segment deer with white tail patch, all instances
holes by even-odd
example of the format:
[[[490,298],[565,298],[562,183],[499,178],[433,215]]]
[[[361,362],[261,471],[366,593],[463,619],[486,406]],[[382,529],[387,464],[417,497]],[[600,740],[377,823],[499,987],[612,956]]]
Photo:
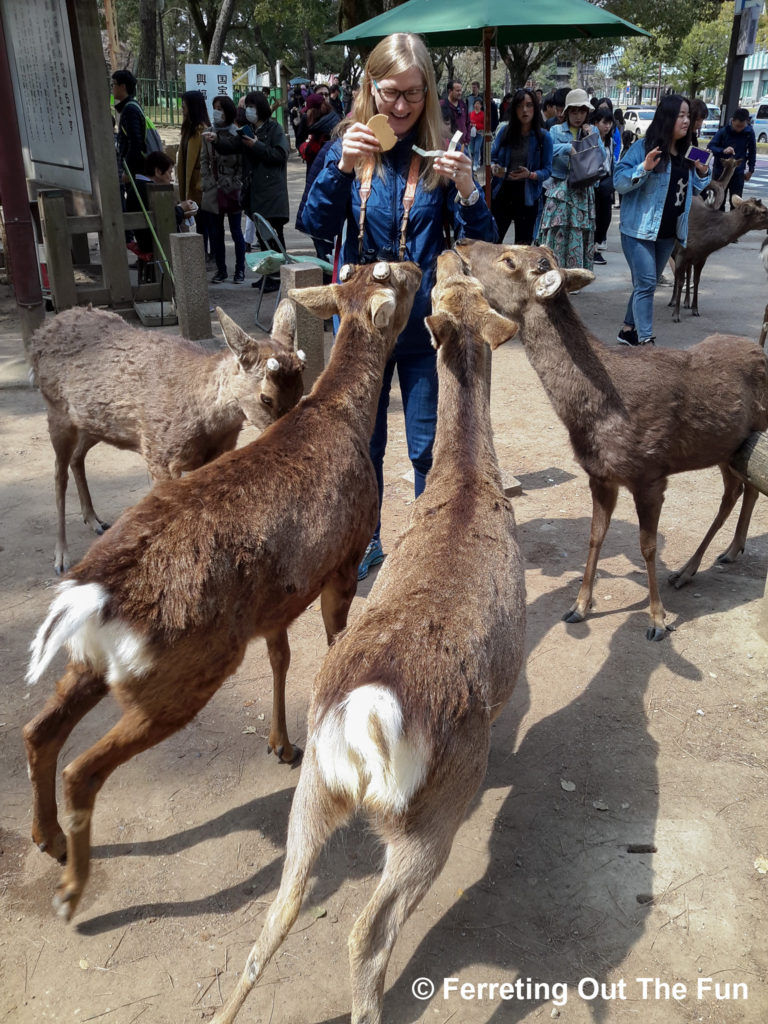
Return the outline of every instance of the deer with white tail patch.
[[[349,936],[353,1024],[381,1023],[385,973],[399,932],[447,860],[458,827],[486,772],[491,726],[513,690],[524,654],[525,602],[522,565],[511,504],[504,494],[493,444],[485,370],[486,343],[494,348],[514,335],[517,326],[489,309],[478,283],[464,277],[455,252],[439,256],[432,315],[426,321],[438,352],[439,400],[434,459],[425,490],[413,507],[408,527],[387,560],[367,600],[364,612],[331,648],[313,685],[307,749],[290,816],[286,858],[280,889],[235,990],[212,1024],[230,1024],[297,918],[310,871],[325,840],[357,810],[365,811],[386,846],[386,863],[378,886]]]

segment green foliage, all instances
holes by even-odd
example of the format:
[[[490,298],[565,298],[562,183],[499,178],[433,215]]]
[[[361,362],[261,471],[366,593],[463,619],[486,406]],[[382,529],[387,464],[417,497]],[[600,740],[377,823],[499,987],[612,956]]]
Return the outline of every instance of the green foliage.
[[[727,59],[733,18],[732,11],[724,8],[716,21],[706,24],[694,24],[680,46],[675,60],[676,72],[671,75],[671,84],[684,95],[693,96],[708,88],[720,88],[724,85]]]

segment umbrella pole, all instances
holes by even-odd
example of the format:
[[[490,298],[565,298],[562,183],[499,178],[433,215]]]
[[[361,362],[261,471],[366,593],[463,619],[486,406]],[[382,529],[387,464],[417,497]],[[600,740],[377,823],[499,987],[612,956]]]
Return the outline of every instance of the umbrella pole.
[[[491,207],[491,184],[492,180],[490,160],[493,133],[491,127],[491,106],[493,102],[491,87],[491,67],[490,63],[491,41],[494,32],[494,28],[484,28],[483,33],[484,59],[485,83],[484,81],[485,97],[484,143],[485,185],[485,198],[489,211]]]

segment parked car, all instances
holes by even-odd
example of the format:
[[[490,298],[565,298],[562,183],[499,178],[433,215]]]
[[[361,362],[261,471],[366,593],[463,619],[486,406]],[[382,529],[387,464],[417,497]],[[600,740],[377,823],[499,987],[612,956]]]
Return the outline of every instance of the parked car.
[[[698,135],[699,140],[710,139],[714,136],[719,129],[721,112],[718,106],[707,104],[708,114],[701,126]]]
[[[631,131],[637,140],[644,136],[655,114],[655,108],[651,107],[631,107],[624,110],[625,126],[625,130]]]
[[[754,129],[756,139],[760,143],[764,143],[768,142],[768,102],[761,102],[752,120],[752,125]]]

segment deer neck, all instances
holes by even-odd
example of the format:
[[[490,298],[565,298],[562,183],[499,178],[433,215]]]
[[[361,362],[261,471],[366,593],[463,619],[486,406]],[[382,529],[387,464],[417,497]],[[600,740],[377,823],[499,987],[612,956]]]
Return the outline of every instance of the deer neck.
[[[385,365],[395,345],[392,339],[371,325],[370,319],[360,314],[345,314],[335,339],[328,364],[305,401],[333,406],[336,416],[370,436],[372,433]]]
[[[524,313],[521,325],[525,350],[530,362],[537,373],[559,417],[570,430],[588,415],[590,409],[603,409],[619,401],[601,354],[601,346],[590,334],[572,307],[569,299],[565,296],[546,305],[535,305]]]
[[[245,415],[231,388],[231,376],[239,370],[236,359],[230,353],[222,352],[205,356],[210,372],[200,375],[201,384],[200,391],[201,409],[209,410],[207,416],[211,426],[226,432],[245,422]]]
[[[486,360],[491,358],[486,345],[479,346],[471,342],[466,348],[448,360],[438,359],[438,414],[434,450],[434,462],[429,477],[445,476],[451,481],[467,486],[479,477],[490,477],[501,487],[501,479],[493,443],[486,375]]]

